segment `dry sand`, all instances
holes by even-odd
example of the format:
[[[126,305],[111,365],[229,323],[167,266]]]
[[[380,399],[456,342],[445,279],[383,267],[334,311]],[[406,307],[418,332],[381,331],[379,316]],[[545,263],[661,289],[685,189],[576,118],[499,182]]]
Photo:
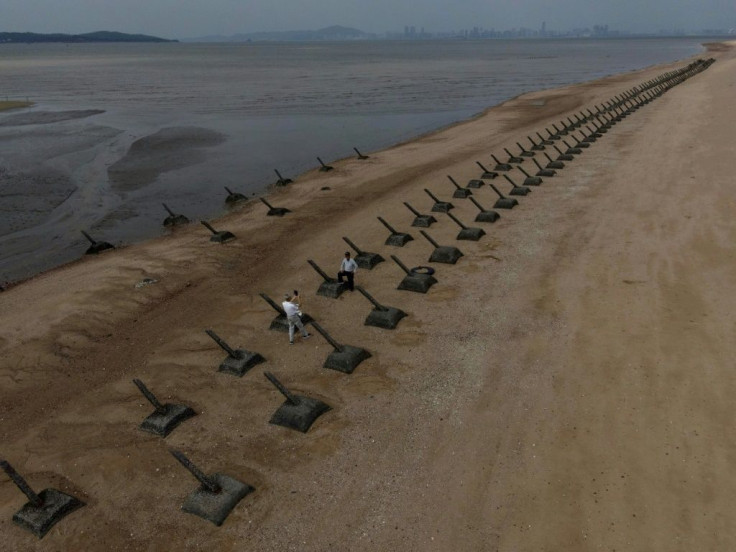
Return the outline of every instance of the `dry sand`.
[[[170,236],[78,261],[0,293],[0,431],[3,454],[37,491],[51,485],[81,497],[88,504],[62,521],[40,542],[10,521],[25,499],[4,476],[0,482],[0,532],[4,550],[268,550],[487,551],[550,550],[687,551],[736,549],[736,445],[731,443],[736,349],[736,194],[732,174],[736,59],[730,48],[720,47],[716,64],[625,119],[556,177],[547,180],[492,226],[480,242],[456,242],[457,227],[443,215],[428,232],[442,244],[456,244],[466,254],[455,266],[437,265],[437,283],[426,296],[395,290],[403,274],[391,260],[356,277],[379,301],[410,313],[395,332],[362,326],[371,305],[357,292],[334,300],[315,295],[320,279],[305,262],[308,257],[336,273],[348,236],[365,250],[398,255],[409,267],[426,263],[431,248],[419,234],[402,200],[427,213],[431,205],[423,187],[448,200],[452,192],[447,173],[462,182],[479,175],[476,163],[571,113],[595,104],[685,62],[516,98],[473,120],[360,160],[342,160],[330,174],[311,172],[271,196],[272,203],[295,211],[282,219],[267,218],[262,204],[253,202],[216,223],[239,237],[223,247],[208,242],[206,230],[195,223]],[[318,335],[289,347],[285,335],[267,330],[274,313],[257,295],[262,291],[276,298],[294,287],[302,290],[306,309],[340,342],[364,347],[374,354],[350,376],[321,368],[331,347]],[[179,510],[196,482],[168,453],[180,449],[207,472],[224,472],[256,486],[220,528]],[[282,399],[261,373],[273,371],[293,391],[323,399],[333,407],[305,435],[267,423]],[[151,409],[130,381],[139,377],[164,401],[188,403],[200,413],[163,441],[136,428]],[[215,372],[223,354],[203,332],[210,327],[232,344],[260,352],[269,360],[240,379]],[[388,233],[376,220],[377,214],[417,238],[401,250],[382,245]],[[459,198],[454,212],[468,224],[477,210]],[[486,186],[474,195],[486,208],[492,206],[493,194]],[[136,289],[145,276],[159,282]]]

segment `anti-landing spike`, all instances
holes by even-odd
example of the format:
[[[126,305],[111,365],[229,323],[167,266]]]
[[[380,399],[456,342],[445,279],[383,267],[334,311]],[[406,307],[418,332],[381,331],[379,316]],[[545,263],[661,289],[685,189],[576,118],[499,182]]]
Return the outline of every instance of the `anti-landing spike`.
[[[216,473],[207,476],[180,451],[169,450],[176,460],[195,477],[200,484],[199,488],[195,489],[187,498],[181,507],[183,511],[196,515],[211,522],[217,526],[221,525],[240,500],[255,490],[253,487],[224,474]]]
[[[459,233],[456,238],[458,240],[463,240],[478,241],[484,234],[485,236],[485,231],[479,228],[473,227],[468,227],[463,223],[456,217],[451,213],[446,213],[461,229]]]
[[[428,228],[432,224],[436,222],[436,218],[430,215],[426,215],[422,214],[415,209],[407,202],[402,202],[415,216],[412,226],[417,227],[421,227]]]
[[[374,308],[369,314],[364,322],[364,325],[372,326],[387,329],[395,329],[402,318],[407,316],[405,312],[397,308],[385,306],[379,303],[361,286],[356,286],[356,289],[367,299],[371,302]]]
[[[489,184],[499,197],[499,199],[494,203],[494,208],[503,209],[511,209],[517,205],[518,205],[518,201],[513,198],[509,198],[505,197],[495,185]]]
[[[413,240],[413,238],[410,234],[397,231],[381,217],[379,215],[378,219],[391,233],[389,237],[386,240],[385,244],[394,246],[398,247],[402,247],[408,242]]]
[[[431,210],[433,212],[447,212],[455,207],[452,203],[440,201],[437,197],[432,194],[432,192],[425,188],[424,190],[427,195],[435,202]]]
[[[420,293],[427,293],[430,287],[438,281],[429,273],[410,271],[396,256],[392,255],[390,256],[398,266],[404,271],[406,275],[396,289],[410,291]]]
[[[481,176],[482,179],[495,179],[498,175],[498,173],[494,171],[490,171],[482,164],[478,161],[476,161],[476,164],[480,167],[483,172]]]
[[[319,295],[332,298],[338,298],[346,289],[342,283],[330,277],[312,260],[308,258],[307,263],[322,277],[323,281],[318,288],[317,293]]]
[[[495,211],[491,210],[485,210],[475,198],[471,197],[470,200],[480,211],[476,217],[474,222],[484,222],[493,223],[497,221],[501,216]]]
[[[458,183],[449,175],[447,175],[448,178],[455,187],[456,188],[453,194],[453,198],[460,198],[464,199],[471,195],[472,195],[472,191],[468,189],[460,187]]]
[[[367,159],[370,157],[366,155],[364,155],[355,147],[353,147],[353,149],[356,153],[358,155],[358,159],[363,160]]]
[[[319,170],[321,172],[328,172],[334,169],[334,167],[327,165],[322,161],[320,157],[316,157],[319,162],[321,166]]]
[[[424,231],[420,231],[422,234],[435,248],[430,257],[428,262],[434,262],[448,264],[455,264],[464,254],[457,248],[453,246],[441,246]]]
[[[374,267],[385,260],[380,254],[364,251],[360,249],[350,240],[346,237],[341,238],[351,247],[355,250],[357,254],[354,259],[359,268],[371,270]]]
[[[362,348],[341,344],[335,341],[316,321],[311,324],[328,342],[335,349],[328,356],[323,367],[339,371],[350,374],[364,360],[372,356],[369,352]]]
[[[28,484],[6,460],[0,460],[0,467],[18,488],[29,500],[22,508],[13,515],[13,521],[21,527],[31,532],[40,539],[57,523],[67,515],[84,505],[84,503],[72,496],[52,488],[47,488],[36,494]]]
[[[276,185],[280,186],[284,186],[294,182],[292,181],[294,180],[287,178],[283,178],[282,176],[277,169],[273,169],[277,176],[278,178]]]
[[[328,405],[320,400],[291,393],[271,372],[264,372],[264,375],[287,400],[277,409],[268,423],[285,427],[306,433],[317,418],[324,413],[331,409]]]
[[[536,174],[538,176],[547,177],[551,177],[555,176],[556,172],[555,170],[548,168],[543,168],[539,162],[535,159],[533,160],[536,165],[538,169],[538,170]]]
[[[512,185],[512,189],[509,195],[525,196],[532,191],[528,188],[523,186],[517,186],[513,180],[508,176],[504,175],[507,181]]]

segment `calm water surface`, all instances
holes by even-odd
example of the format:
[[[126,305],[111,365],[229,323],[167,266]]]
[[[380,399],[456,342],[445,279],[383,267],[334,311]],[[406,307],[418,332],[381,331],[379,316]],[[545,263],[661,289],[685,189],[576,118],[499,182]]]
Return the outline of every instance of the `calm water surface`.
[[[466,118],[523,92],[565,85],[684,58],[704,50],[697,39],[624,39],[620,40],[560,40],[208,44],[0,45],[0,99],[26,99],[37,103],[31,111],[104,110],[95,116],[52,123],[1,126],[13,114],[0,114],[0,217],[0,281],[19,279],[79,257],[87,247],[78,230],[90,228],[96,237],[116,243],[127,243],[163,233],[161,200],[192,218],[209,218],[224,212],[224,185],[248,194],[260,193],[275,180],[274,167],[290,178],[317,165],[317,155],[327,162],[353,154],[353,145],[369,152]],[[134,141],[172,127],[188,127],[189,137],[167,143],[171,156],[198,161],[192,164],[165,161],[153,178],[141,179],[138,186],[118,186],[109,178],[107,168],[123,157]],[[222,134],[222,140],[197,148],[197,128]]]

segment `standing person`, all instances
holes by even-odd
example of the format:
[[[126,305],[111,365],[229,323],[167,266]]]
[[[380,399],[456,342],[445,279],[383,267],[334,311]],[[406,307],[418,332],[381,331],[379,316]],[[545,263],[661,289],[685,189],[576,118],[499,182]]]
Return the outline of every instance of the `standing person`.
[[[289,325],[289,341],[292,346],[294,343],[294,332],[295,326],[298,327],[301,332],[304,340],[312,335],[307,332],[300,318],[300,298],[297,290],[293,290],[293,295],[288,293],[284,295],[284,301],[282,302],[282,306],[286,315]]]
[[[343,277],[347,277],[347,283],[349,291],[354,291],[354,274],[358,267],[356,262],[352,259],[349,251],[345,253],[345,257],[342,261],[340,270],[338,273],[338,282],[343,284]]]

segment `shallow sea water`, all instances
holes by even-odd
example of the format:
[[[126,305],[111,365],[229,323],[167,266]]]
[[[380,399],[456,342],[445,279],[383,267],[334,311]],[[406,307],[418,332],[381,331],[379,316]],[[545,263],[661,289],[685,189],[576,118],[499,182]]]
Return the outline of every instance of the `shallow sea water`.
[[[80,229],[113,243],[129,243],[164,233],[162,201],[193,220],[211,218],[225,211],[225,186],[248,195],[262,194],[275,180],[274,168],[289,178],[318,165],[317,155],[326,162],[353,155],[354,146],[367,153],[464,119],[523,92],[561,86],[685,58],[703,50],[699,39],[667,39],[366,42],[329,43],[0,45],[0,99],[28,99],[36,104],[29,110],[0,113],[0,281],[21,279],[82,256],[87,244]],[[25,113],[35,114],[20,125],[16,118]],[[75,111],[74,118],[59,117],[60,111]],[[156,151],[146,151],[145,145],[156,144]]]

